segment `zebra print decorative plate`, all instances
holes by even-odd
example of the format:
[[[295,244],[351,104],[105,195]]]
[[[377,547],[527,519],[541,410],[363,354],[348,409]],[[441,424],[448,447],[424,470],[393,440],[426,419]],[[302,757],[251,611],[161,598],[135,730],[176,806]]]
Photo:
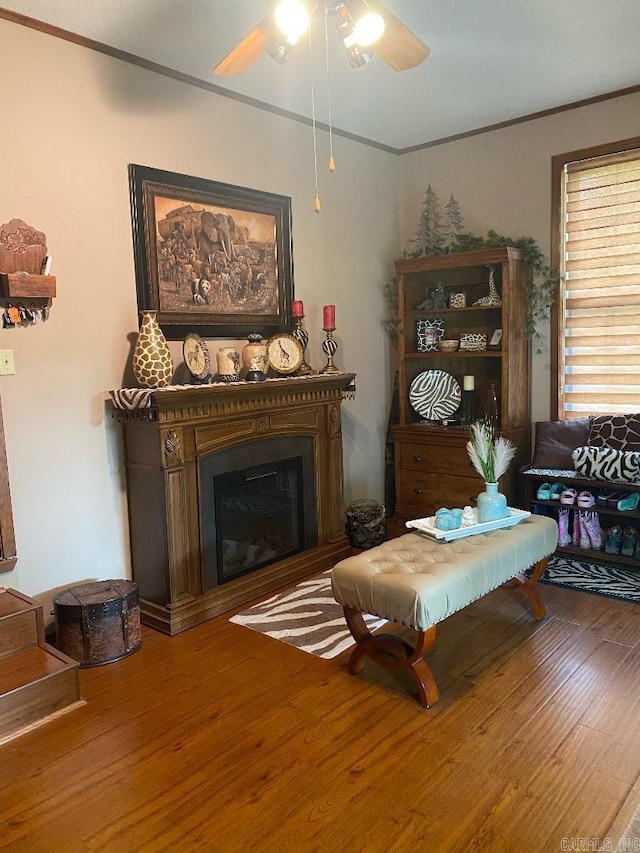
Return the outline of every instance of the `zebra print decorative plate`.
[[[422,372],[413,380],[409,389],[409,402],[418,415],[429,420],[440,421],[448,418],[455,413],[460,404],[461,398],[461,389],[454,377],[444,371],[435,369]]]

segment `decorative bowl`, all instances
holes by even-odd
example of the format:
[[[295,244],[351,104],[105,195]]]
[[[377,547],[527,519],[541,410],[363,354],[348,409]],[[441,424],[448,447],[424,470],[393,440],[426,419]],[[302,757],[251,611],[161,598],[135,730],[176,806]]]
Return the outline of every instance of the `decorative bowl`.
[[[459,346],[459,339],[443,339],[438,342],[437,346],[440,351],[450,352],[454,352],[458,350]]]

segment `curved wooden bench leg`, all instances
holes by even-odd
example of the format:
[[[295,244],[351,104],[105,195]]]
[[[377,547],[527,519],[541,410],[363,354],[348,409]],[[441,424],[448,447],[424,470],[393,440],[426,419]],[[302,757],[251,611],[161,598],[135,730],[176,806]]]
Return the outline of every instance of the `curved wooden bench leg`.
[[[361,612],[345,606],[343,610],[348,627],[356,643],[348,664],[349,674],[355,674],[363,668],[365,655],[369,657],[384,668],[400,668],[409,670],[417,685],[421,704],[427,709],[439,699],[437,684],[429,667],[424,658],[435,642],[436,634],[436,625],[432,626],[425,631],[418,631],[414,648],[397,636],[385,634],[373,635],[368,629]]]
[[[540,620],[544,619],[546,614],[546,608],[536,586],[537,582],[543,577],[549,559],[545,557],[536,564],[530,577],[522,576],[523,577],[516,576],[509,581],[507,585],[520,589],[529,598],[535,619]]]

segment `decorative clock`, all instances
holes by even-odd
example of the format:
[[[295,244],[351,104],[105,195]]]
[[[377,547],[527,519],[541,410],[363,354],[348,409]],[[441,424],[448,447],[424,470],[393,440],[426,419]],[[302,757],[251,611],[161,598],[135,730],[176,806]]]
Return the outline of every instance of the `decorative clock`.
[[[287,333],[280,333],[271,337],[267,343],[267,352],[270,367],[279,374],[288,375],[298,371],[304,360],[304,353],[303,348],[299,341],[292,335]]]
[[[208,382],[211,378],[210,367],[210,354],[207,345],[198,334],[191,332],[185,338],[183,344],[183,357],[188,370],[192,378],[192,384],[203,384]]]

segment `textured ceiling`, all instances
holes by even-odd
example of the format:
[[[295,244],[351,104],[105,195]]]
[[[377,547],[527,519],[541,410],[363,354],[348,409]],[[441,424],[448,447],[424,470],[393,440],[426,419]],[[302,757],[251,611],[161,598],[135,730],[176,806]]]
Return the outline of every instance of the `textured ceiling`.
[[[271,0],[84,0],[71,3],[58,0],[4,0],[3,8],[36,19],[283,110],[310,117],[313,85],[318,122],[326,123],[330,114],[336,128],[393,149],[401,150],[619,90],[640,85],[640,0],[483,0],[386,0],[386,6],[430,47],[431,55],[419,68],[396,73],[378,58],[360,69],[350,69],[333,32],[329,33],[328,71],[321,17],[313,33],[311,56],[307,39],[287,64],[281,67],[264,55],[246,73],[226,78],[213,76],[211,68],[270,11]]]

